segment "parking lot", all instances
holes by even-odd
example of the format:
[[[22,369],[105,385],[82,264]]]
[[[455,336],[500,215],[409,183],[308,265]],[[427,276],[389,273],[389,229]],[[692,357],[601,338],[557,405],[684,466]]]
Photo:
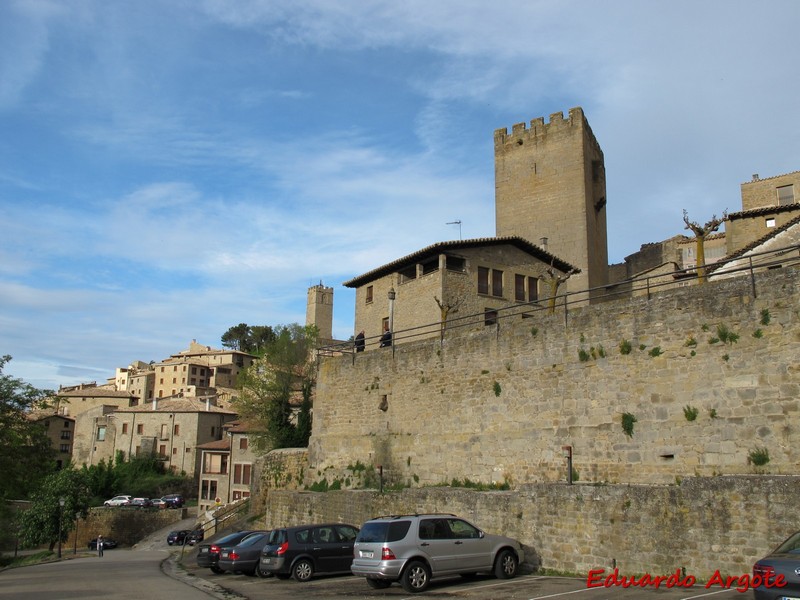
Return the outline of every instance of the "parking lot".
[[[644,588],[598,587],[588,588],[586,579],[529,575],[523,575],[511,580],[500,580],[487,576],[479,576],[468,580],[458,577],[433,581],[427,591],[418,595],[407,594],[398,583],[385,590],[372,590],[362,578],[348,576],[318,577],[307,583],[302,583],[274,578],[261,579],[239,574],[214,575],[210,570],[197,568],[190,557],[185,563],[188,572],[252,600],[270,599],[279,600],[356,598],[365,600],[395,598],[451,598],[479,600],[559,600],[595,600],[653,598],[661,600],[688,600],[692,599],[739,600],[752,598],[752,591],[739,592],[734,589],[721,589],[717,586],[707,589],[701,582],[687,588]]]

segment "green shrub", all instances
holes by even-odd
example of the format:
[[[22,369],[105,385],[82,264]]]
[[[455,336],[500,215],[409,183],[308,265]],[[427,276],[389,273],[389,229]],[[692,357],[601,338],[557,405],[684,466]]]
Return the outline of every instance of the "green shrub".
[[[693,421],[697,418],[699,411],[698,409],[693,407],[687,404],[683,409],[684,415],[687,421]]]
[[[637,421],[636,417],[630,413],[626,412],[622,414],[621,420],[622,428],[624,432],[628,437],[633,437],[634,425]]]
[[[631,353],[632,347],[631,342],[623,338],[619,345],[619,350],[622,355],[627,355]]]
[[[500,383],[496,381],[494,381],[493,386],[493,390],[496,397],[499,397],[502,391]]]
[[[657,357],[659,356],[663,353],[659,345],[651,349],[648,354],[652,357]]]
[[[766,309],[762,309],[760,313],[761,317],[760,319],[760,323],[765,326],[769,324],[771,320],[771,316],[769,310],[765,308]]]
[[[759,466],[763,466],[770,462],[770,458],[769,453],[766,447],[760,448],[755,448],[751,450],[748,455],[748,463],[758,467]]]

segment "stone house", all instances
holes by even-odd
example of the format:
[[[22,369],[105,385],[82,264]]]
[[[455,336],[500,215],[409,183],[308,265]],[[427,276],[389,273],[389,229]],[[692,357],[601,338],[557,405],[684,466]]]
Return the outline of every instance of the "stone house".
[[[252,450],[248,434],[248,428],[238,421],[232,421],[224,425],[224,435],[222,439],[197,446],[201,456],[201,466],[198,493],[198,512],[212,509],[219,504],[226,504],[250,497],[253,478],[253,469],[256,462],[256,456]]]
[[[112,457],[119,450],[125,457],[154,453],[164,461],[166,468],[178,473],[184,472],[197,480],[200,469],[200,454],[196,447],[223,438],[224,425],[235,418],[236,412],[214,405],[209,398],[185,398],[153,399],[152,403],[118,410],[99,418],[93,435],[94,447],[98,448],[94,456],[107,455],[100,447],[110,448]]]
[[[548,294],[541,282],[549,268],[562,275],[576,268],[517,235],[497,238],[482,238],[459,241],[439,242],[347,281],[343,285],[356,289],[355,331],[365,331],[367,349],[378,347],[381,334],[386,329],[395,333],[395,342],[439,335],[443,327],[457,326],[460,316],[484,314],[486,325],[496,320],[496,311],[521,303],[536,303]]]
[[[55,453],[55,458],[56,468],[60,469],[72,460],[72,455],[73,445],[75,438],[75,419],[70,417],[58,414],[51,414],[34,418],[36,422],[42,425],[45,429],[51,445]]]

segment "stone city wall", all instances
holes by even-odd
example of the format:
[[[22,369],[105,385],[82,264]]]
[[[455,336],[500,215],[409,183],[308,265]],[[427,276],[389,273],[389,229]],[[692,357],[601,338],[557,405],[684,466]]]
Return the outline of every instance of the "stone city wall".
[[[796,426],[800,404],[800,323],[798,319],[799,270],[788,268],[758,274],[754,286],[748,276],[646,296],[549,313],[540,310],[527,319],[517,315],[478,331],[448,330],[443,342],[427,340],[346,356],[320,359],[306,485],[324,477],[329,483],[349,479],[362,467],[382,465],[388,482],[417,486],[468,479],[474,482],[521,484],[566,480],[565,446],[572,446],[574,474],[579,483],[672,484],[685,477],[762,473],[793,474],[800,459],[800,430]],[[632,425],[627,434],[622,425],[624,415]]]
[[[749,573],[754,562],[798,528],[796,516],[800,510],[800,478],[784,476],[728,476],[684,479],[680,485],[657,486],[564,484],[547,483],[526,485],[515,491],[485,492],[451,488],[424,488],[381,494],[376,491],[298,492],[272,490],[265,497],[265,528],[315,522],[344,522],[359,526],[374,515],[443,512],[461,515],[488,532],[505,534],[520,539],[526,552],[525,571],[541,567],[585,576],[590,569],[620,570],[620,575],[669,574],[680,568],[700,581],[707,580],[717,569],[725,576]]]

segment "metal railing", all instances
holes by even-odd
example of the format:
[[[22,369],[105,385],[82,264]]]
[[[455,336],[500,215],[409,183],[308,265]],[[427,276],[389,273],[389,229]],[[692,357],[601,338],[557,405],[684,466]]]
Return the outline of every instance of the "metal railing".
[[[594,304],[622,298],[645,297],[649,299],[656,293],[697,284],[697,267],[654,274],[644,275],[598,287],[570,292],[558,293],[553,304],[550,297],[542,298],[532,302],[516,303],[502,308],[492,309],[491,313],[483,312],[448,318],[445,322],[434,322],[392,332],[391,351],[399,343],[437,336],[443,340],[446,332],[464,328],[480,326],[495,326],[499,329],[501,321],[511,318],[532,318],[544,312],[561,313],[567,318],[570,307],[583,306],[590,302]],[[712,285],[721,280],[733,277],[749,276],[753,297],[757,297],[755,274],[761,271],[800,265],[800,243],[772,250],[721,260],[705,265],[707,285]],[[355,341],[350,340],[322,346],[317,349],[318,357],[356,354]],[[380,345],[381,335],[364,337],[364,347]]]

